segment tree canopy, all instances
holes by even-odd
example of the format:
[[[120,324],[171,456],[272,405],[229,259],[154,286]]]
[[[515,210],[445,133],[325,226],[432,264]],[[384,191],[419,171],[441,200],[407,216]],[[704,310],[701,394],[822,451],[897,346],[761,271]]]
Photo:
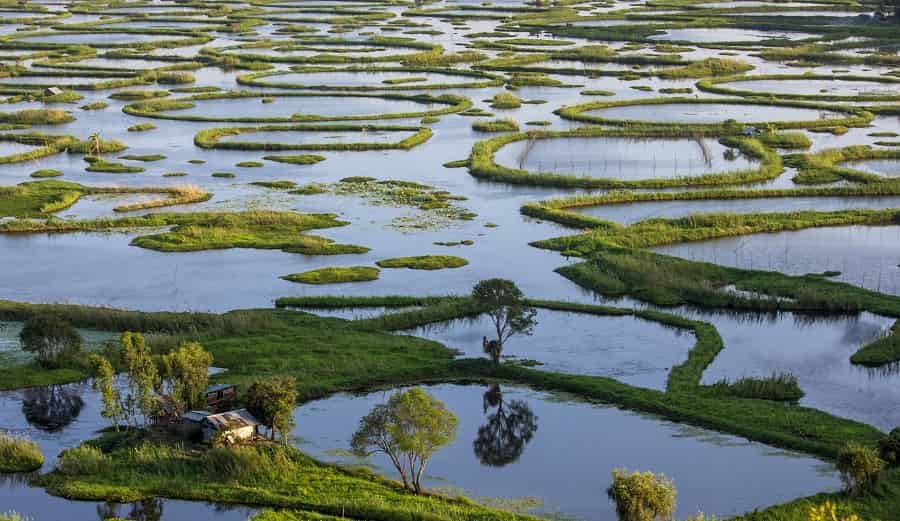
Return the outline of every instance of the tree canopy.
[[[531,335],[536,324],[536,310],[528,304],[521,290],[510,280],[496,278],[481,281],[474,286],[472,293],[472,298],[480,308],[484,309],[494,325],[496,339],[489,341],[485,338],[483,344],[484,349],[494,363],[499,364],[504,345],[509,338],[516,334]]]
[[[60,367],[64,360],[79,351],[82,346],[82,339],[77,330],[68,322],[54,315],[37,315],[26,320],[19,336],[23,350],[34,354],[41,366],[48,368],[55,368]]]
[[[248,410],[259,421],[269,429],[271,439],[274,439],[276,432],[281,434],[282,440],[286,443],[289,435],[294,426],[294,419],[293,415],[298,396],[296,389],[296,380],[292,377],[277,377],[256,381],[248,388],[245,398],[245,402]]]
[[[422,492],[421,479],[428,462],[435,452],[455,440],[458,419],[441,401],[419,388],[415,388],[402,392],[394,393],[386,404],[376,405],[369,414],[362,418],[351,442],[352,451],[362,458],[377,453],[384,453],[391,461],[399,473],[404,486],[418,493]]]

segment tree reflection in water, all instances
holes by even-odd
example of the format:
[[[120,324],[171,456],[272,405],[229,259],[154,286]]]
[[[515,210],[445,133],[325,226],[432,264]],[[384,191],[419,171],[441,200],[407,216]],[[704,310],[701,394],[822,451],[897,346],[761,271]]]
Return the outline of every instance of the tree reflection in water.
[[[134,521],[161,521],[163,514],[163,500],[160,498],[151,498],[132,503],[130,506],[130,511],[128,515],[123,517],[119,515],[120,510],[123,505],[115,503],[105,503],[97,506],[97,510],[98,518],[102,521],[108,519],[115,518],[126,519]]]
[[[84,389],[83,384],[70,384],[66,385],[55,385],[36,387],[25,389],[22,404],[22,410],[27,422],[39,429],[50,432],[58,431],[73,422],[79,415],[84,405],[81,395]]]
[[[500,385],[492,384],[484,394],[483,400],[484,412],[495,409],[487,418],[487,422],[480,427],[473,445],[475,454],[482,464],[497,467],[502,467],[518,460],[533,437],[537,429],[537,418],[527,403],[521,399],[504,402]]]

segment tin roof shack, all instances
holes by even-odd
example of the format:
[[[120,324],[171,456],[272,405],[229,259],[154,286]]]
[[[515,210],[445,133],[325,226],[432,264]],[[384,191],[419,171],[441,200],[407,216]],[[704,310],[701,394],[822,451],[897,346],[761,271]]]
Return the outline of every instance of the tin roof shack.
[[[227,444],[233,444],[239,441],[250,440],[256,435],[259,423],[245,408],[221,413],[208,415],[202,421],[203,438],[205,442],[221,441]]]
[[[184,413],[181,417],[181,421],[179,427],[181,434],[193,442],[198,442],[203,441],[204,437],[203,430],[204,420],[209,416],[214,414],[208,411],[202,411],[194,410]]]
[[[219,412],[229,411],[235,405],[237,396],[235,384],[212,384],[205,390],[207,407],[210,411]]]

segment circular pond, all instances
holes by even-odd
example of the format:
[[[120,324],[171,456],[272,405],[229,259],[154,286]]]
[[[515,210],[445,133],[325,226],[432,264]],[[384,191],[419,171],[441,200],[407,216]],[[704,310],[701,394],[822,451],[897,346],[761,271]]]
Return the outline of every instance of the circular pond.
[[[564,173],[629,181],[648,179],[673,178],[752,169],[758,167],[758,162],[742,156],[738,151],[724,146],[714,139],[651,139],[604,137],[591,138],[556,138],[514,142],[500,149],[495,156],[495,161],[504,166],[538,172]]]

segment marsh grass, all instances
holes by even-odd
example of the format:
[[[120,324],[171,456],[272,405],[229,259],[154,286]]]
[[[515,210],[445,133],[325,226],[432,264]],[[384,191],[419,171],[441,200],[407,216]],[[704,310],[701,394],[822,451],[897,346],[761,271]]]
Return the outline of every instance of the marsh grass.
[[[0,432],[0,472],[12,473],[17,472],[30,472],[39,469],[43,464],[44,458],[37,444],[31,440],[16,437]]]
[[[796,403],[805,395],[800,386],[797,377],[790,373],[774,373],[767,378],[759,378],[745,377],[732,382],[723,379],[709,387],[715,392],[738,397]]]

